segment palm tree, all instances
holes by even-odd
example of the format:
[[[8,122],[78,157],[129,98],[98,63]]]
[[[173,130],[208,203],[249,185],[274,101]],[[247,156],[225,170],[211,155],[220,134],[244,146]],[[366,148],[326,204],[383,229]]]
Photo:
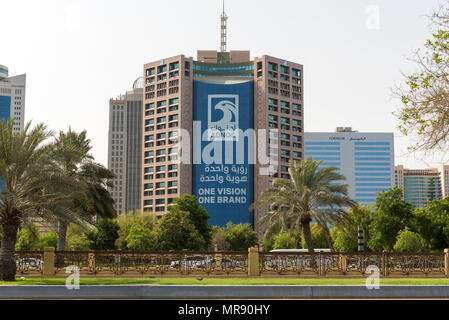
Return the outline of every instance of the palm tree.
[[[310,224],[313,219],[328,232],[328,226],[347,220],[346,207],[356,207],[356,202],[348,197],[347,185],[338,183],[339,180],[345,180],[344,176],[337,173],[333,167],[318,168],[322,161],[317,162],[310,158],[299,161],[290,161],[289,168],[290,180],[280,179],[275,179],[271,187],[263,191],[258,200],[253,204],[253,208],[259,206],[268,207],[268,212],[257,222],[261,225],[266,225],[264,237],[271,235],[274,231],[289,232],[295,229],[302,232],[309,251],[313,252],[314,248],[310,228]]]
[[[72,196],[72,201],[64,207],[58,206],[53,206],[53,210],[65,210],[71,212],[68,219],[59,215],[58,224],[58,250],[65,250],[67,226],[70,222],[74,222],[78,224],[83,224],[83,222],[93,223],[93,217],[96,213],[103,218],[113,218],[117,215],[115,209],[113,208],[114,202],[109,192],[106,187],[112,187],[111,179],[116,178],[113,173],[100,164],[93,162],[93,158],[88,152],[91,150],[90,141],[86,136],[86,130],[79,133],[72,131],[70,127],[67,133],[61,131],[54,144],[55,147],[51,155],[59,168],[67,177],[77,180],[79,183],[85,185],[81,189],[69,191]]]
[[[46,210],[44,206],[48,203],[58,204],[67,200],[66,196],[56,192],[49,192],[49,190],[61,189],[69,185],[71,189],[79,187],[74,181],[67,179],[51,166],[48,161],[48,155],[51,151],[52,146],[43,144],[52,134],[44,124],[39,124],[30,130],[31,123],[27,123],[22,131],[18,132],[13,131],[13,120],[9,119],[7,123],[0,121],[0,223],[3,233],[0,254],[0,276],[2,280],[11,281],[15,279],[16,265],[14,258],[16,238],[18,229],[25,219],[35,216],[52,219],[54,214]],[[63,217],[67,214],[64,211],[59,213]]]

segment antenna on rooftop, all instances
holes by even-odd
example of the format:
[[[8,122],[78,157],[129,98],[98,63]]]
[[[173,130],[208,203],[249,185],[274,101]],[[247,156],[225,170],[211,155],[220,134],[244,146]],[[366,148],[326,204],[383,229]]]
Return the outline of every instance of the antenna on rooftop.
[[[227,42],[227,20],[228,18],[225,12],[224,0],[223,1],[223,11],[221,17],[221,44],[220,48],[221,52],[226,52]]]
[[[216,60],[216,63],[221,64],[226,64],[231,62],[231,59],[230,54],[227,50],[227,21],[228,17],[225,12],[225,5],[224,0],[223,1],[223,10],[221,16],[221,34],[220,51],[218,52],[216,57],[203,57],[204,60]]]

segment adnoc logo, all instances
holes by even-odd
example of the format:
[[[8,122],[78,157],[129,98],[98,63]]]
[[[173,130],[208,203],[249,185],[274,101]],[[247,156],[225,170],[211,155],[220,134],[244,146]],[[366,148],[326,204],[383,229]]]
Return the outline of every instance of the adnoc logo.
[[[230,141],[237,140],[237,129],[239,129],[239,96],[230,94],[216,94],[212,95],[208,95],[208,140],[223,141]]]

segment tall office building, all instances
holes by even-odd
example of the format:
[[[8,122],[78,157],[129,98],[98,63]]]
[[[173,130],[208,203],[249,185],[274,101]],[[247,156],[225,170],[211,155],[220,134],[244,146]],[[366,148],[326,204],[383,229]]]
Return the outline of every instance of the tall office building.
[[[416,207],[425,207],[431,200],[439,200],[448,196],[449,196],[449,165],[445,165],[439,168],[423,169],[408,169],[401,165],[395,166],[395,185],[403,190],[403,197],[405,202],[413,204]]]
[[[13,131],[18,132],[24,129],[25,108],[26,74],[19,75],[10,77],[8,68],[6,66],[0,65],[0,119],[4,119],[6,121],[10,118],[14,118]],[[38,218],[30,218],[30,221],[36,224],[42,233],[47,233],[53,231],[51,225]]]
[[[302,159],[303,147],[303,65],[266,55],[251,59],[249,51],[226,51],[226,31],[227,15],[223,12],[221,19],[221,51],[207,50],[198,50],[196,59],[182,55],[161,59],[144,65],[144,94],[142,184],[143,188],[141,204],[145,211],[153,211],[160,215],[166,212],[173,199],[187,193],[196,195],[211,217],[210,225],[224,225],[228,222],[238,223],[245,222],[254,225],[263,210],[250,211],[249,207],[262,191],[267,188],[275,177],[288,178],[288,159]],[[181,150],[181,146],[188,142],[189,147]],[[235,159],[245,153],[241,161]],[[278,146],[270,148],[269,144]],[[268,166],[271,170],[267,176]],[[222,143],[219,148],[216,143]]]
[[[349,127],[338,127],[335,132],[306,132],[304,136],[305,150],[305,159],[310,157],[316,160],[323,160],[321,167],[325,167],[334,166],[338,168],[338,172],[346,177],[346,181],[344,183],[348,184],[348,188],[349,196],[360,204],[365,205],[370,205],[375,204],[377,193],[383,190],[386,191],[394,186],[394,138],[393,133],[361,133],[353,130]]]
[[[142,99],[143,95],[142,82],[142,78],[138,78],[133,85],[133,89],[120,96],[115,99],[110,99],[109,106],[109,126],[108,149],[108,168],[114,172],[117,177],[114,181],[114,187],[110,191],[115,203],[115,207],[119,214],[130,211],[134,211],[141,208],[140,204],[141,198],[141,166],[142,144]]]
[[[10,77],[8,74],[8,68],[0,64],[0,119],[8,120],[10,118],[14,118],[14,122],[13,131],[21,131],[24,127],[25,103],[26,74],[19,75]]]

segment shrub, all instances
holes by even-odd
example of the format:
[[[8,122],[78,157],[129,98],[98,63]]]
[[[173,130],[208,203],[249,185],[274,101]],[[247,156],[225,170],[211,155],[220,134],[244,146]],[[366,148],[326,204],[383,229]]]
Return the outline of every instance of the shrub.
[[[15,247],[16,250],[20,251],[24,251],[37,250],[39,247],[39,236],[40,238],[39,230],[37,226],[31,223],[25,223],[22,227],[18,232],[17,237],[17,241]]]
[[[214,248],[216,247],[218,251],[225,251],[230,249],[230,244],[226,240],[226,232],[225,228],[214,226],[216,227],[212,227],[212,238],[211,243],[212,249],[216,249]]]
[[[325,232],[324,228],[319,225],[316,223],[311,223],[310,226],[312,238],[313,243],[315,248],[328,248],[329,244],[326,238]],[[303,248],[307,248],[307,246],[303,235],[302,234],[301,244]]]
[[[67,231],[66,238],[66,250],[79,251],[86,251],[91,249],[92,243],[87,237],[85,233],[88,229],[88,227],[84,227],[74,224],[69,224]]]
[[[395,244],[393,249],[396,251],[403,252],[418,252],[422,250],[422,244],[419,235],[411,231],[407,228],[398,233],[397,240]]]
[[[142,224],[133,224],[130,228],[125,240],[126,245],[126,249],[136,251],[153,251],[157,249],[156,243],[156,239],[157,235],[155,231],[151,231],[147,223]]]
[[[39,243],[39,249],[42,250],[46,247],[54,247],[56,250],[58,242],[58,238],[57,234],[53,233],[48,233],[40,236]]]
[[[273,244],[272,249],[298,249],[302,248],[301,240],[301,236],[300,233],[296,232],[288,232],[280,234],[274,236],[273,239]]]
[[[119,236],[118,232],[119,226],[117,222],[113,220],[109,220],[99,219],[97,229],[89,231],[86,235],[87,239],[91,242],[90,249],[95,250],[112,250],[116,249],[115,243]]]
[[[230,245],[230,249],[233,251],[246,251],[250,248],[258,244],[258,240],[257,233],[253,230],[249,224],[233,224],[230,221],[226,226],[226,237],[225,235],[226,240]]]
[[[142,248],[146,247],[151,248],[147,246],[149,238],[145,236],[139,240],[139,234],[150,233],[156,231],[158,225],[156,215],[150,212],[143,212],[139,210],[136,213],[132,212],[121,214],[116,220],[120,228],[118,232],[119,233],[119,237],[116,242],[117,247],[122,250],[139,250],[137,249],[130,249],[133,248]],[[134,228],[134,234],[130,236],[130,231]],[[134,243],[130,245],[127,243],[133,239]],[[141,239],[142,243],[138,243]],[[133,227],[138,225],[139,227]],[[149,248],[144,250],[150,250]]]
[[[339,229],[338,228],[334,228],[331,232],[331,238],[332,236],[334,250],[338,252],[353,252],[357,251],[358,247],[358,237],[348,231]]]

